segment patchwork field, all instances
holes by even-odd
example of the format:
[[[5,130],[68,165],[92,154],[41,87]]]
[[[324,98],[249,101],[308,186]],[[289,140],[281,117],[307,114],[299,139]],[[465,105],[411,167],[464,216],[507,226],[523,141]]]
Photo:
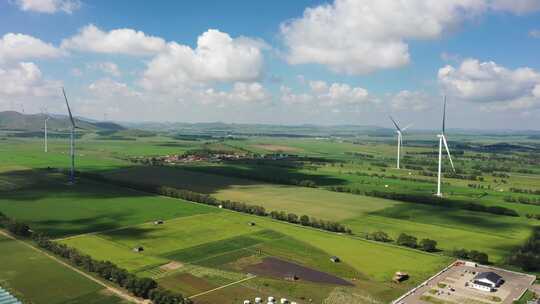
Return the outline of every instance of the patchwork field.
[[[356,234],[378,231],[384,231],[394,238],[403,232],[422,238],[430,238],[438,241],[440,249],[451,250],[460,248],[481,249],[490,255],[491,262],[501,262],[512,247],[519,246],[528,237],[535,221],[517,217],[500,216],[449,208],[442,208],[426,205],[406,203],[389,200],[311,188],[270,184],[243,179],[203,173],[168,167],[134,167],[112,172],[107,175],[116,179],[128,181],[141,180],[141,176],[147,176],[150,184],[170,186],[210,194],[220,199],[244,202],[263,206],[268,210],[282,210],[300,215],[304,214],[315,217],[343,222],[352,228]]]
[[[20,299],[29,303],[74,304],[90,304],[97,303],[110,304],[125,303],[120,299],[108,293],[103,287],[79,274],[41,253],[34,250],[19,242],[0,235],[1,260],[0,267],[0,285],[8,290]]]
[[[442,207],[416,204],[330,191],[328,187],[341,186],[357,189],[429,194],[434,190],[433,178],[419,174],[430,166],[432,147],[423,143],[406,147],[406,152],[421,153],[403,162],[425,161],[421,170],[393,170],[395,149],[385,137],[378,143],[365,142],[361,144],[339,140],[274,138],[182,140],[160,137],[105,140],[100,136],[89,134],[80,140],[77,149],[77,164],[80,171],[102,173],[114,179],[175,187],[208,194],[220,199],[237,201],[264,206],[267,211],[281,210],[326,220],[338,221],[353,229],[354,235],[342,235],[151,194],[84,179],[73,186],[66,186],[66,176],[46,167],[67,168],[67,140],[51,139],[49,154],[43,154],[41,140],[8,138],[9,145],[0,145],[0,211],[30,225],[34,231],[42,231],[96,259],[109,260],[141,277],[152,277],[165,287],[191,297],[196,304],[237,303],[248,297],[273,295],[297,300],[301,303],[387,303],[445,266],[452,260],[445,251],[432,254],[389,244],[363,240],[364,233],[382,230],[395,239],[401,232],[436,240],[440,249],[447,251],[459,248],[480,250],[489,254],[490,261],[500,264],[513,248],[521,246],[538,220],[525,218],[526,213],[540,213],[540,205],[505,202],[507,195],[523,195],[505,191],[510,187],[538,188],[538,174],[512,172],[510,177],[485,174],[482,181],[474,182],[487,188],[472,188],[468,179],[445,178],[444,192],[453,198],[466,199],[486,205],[503,206],[517,211],[521,217],[501,216]],[[27,255],[15,256],[16,246],[0,238],[1,246],[12,249],[0,252],[0,283],[41,303],[117,303],[117,299],[103,294],[99,286],[65,278],[56,270],[42,269],[53,277],[43,279],[63,281],[65,289],[39,294],[31,289],[42,279],[24,280],[25,276],[42,266],[33,263],[39,259]],[[130,162],[129,157],[150,157],[193,151],[216,151],[274,153],[281,152],[319,158],[303,162],[272,161],[218,162],[199,162],[176,168],[168,166],[142,166]],[[470,154],[457,155],[456,164],[471,173],[473,164],[467,157],[484,157],[488,154]],[[411,279],[400,284],[390,282],[396,271],[409,272]],[[313,181],[319,188],[289,186],[291,179]],[[327,278],[325,282],[314,283],[307,278],[312,275]],[[296,281],[290,281],[289,271],[301,277]],[[330,256],[338,256],[342,263],[332,263]],[[522,160],[523,154],[515,157],[516,164]],[[142,247],[144,251],[134,252],[134,247]],[[522,194],[535,200],[535,194]],[[158,219],[164,220],[163,224],[153,224]],[[280,266],[284,271],[269,271]]]
[[[167,221],[162,225],[144,224],[108,232],[66,239],[61,241],[99,259],[107,258],[121,266],[144,275],[162,277],[165,281],[169,274],[157,265],[175,261],[182,264],[180,268],[169,273],[190,273],[191,268],[183,269],[188,265],[206,268],[218,268],[228,271],[247,273],[244,267],[260,262],[262,257],[271,256],[295,262],[348,279],[390,285],[390,279],[396,271],[406,271],[412,274],[410,284],[417,283],[450,261],[446,258],[388,245],[370,242],[320,231],[227,211],[186,217]],[[387,299],[398,294],[409,285],[405,285],[386,289]],[[344,263],[333,264],[328,258],[334,255],[340,256]],[[134,246],[142,246],[145,251],[138,253],[131,252]],[[247,225],[251,221],[255,221],[255,226]],[[142,258],[135,259],[135,254]]]

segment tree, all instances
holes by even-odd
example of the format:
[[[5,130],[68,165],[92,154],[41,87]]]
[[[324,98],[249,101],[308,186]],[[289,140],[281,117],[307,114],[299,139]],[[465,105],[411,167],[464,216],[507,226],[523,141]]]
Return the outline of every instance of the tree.
[[[289,213],[287,216],[287,221],[291,223],[297,223],[298,221],[298,217],[297,215],[293,213]]]
[[[419,243],[420,248],[424,251],[431,252],[437,251],[437,242],[434,240],[429,239],[425,238],[426,239],[422,239]]]
[[[300,217],[300,221],[301,225],[306,226],[308,226],[310,224],[310,220],[309,216],[305,215],[303,215]]]
[[[382,231],[377,231],[373,232],[368,235],[368,239],[369,239],[381,242],[390,242],[391,240],[391,239],[388,235],[388,234]]]
[[[411,235],[409,235],[405,233],[401,233],[398,237],[396,243],[401,246],[404,246],[412,248],[416,248],[417,246],[417,238]]]
[[[486,264],[489,263],[488,255],[486,253],[477,251],[475,250],[471,250],[469,253],[469,258],[474,261],[482,264]]]

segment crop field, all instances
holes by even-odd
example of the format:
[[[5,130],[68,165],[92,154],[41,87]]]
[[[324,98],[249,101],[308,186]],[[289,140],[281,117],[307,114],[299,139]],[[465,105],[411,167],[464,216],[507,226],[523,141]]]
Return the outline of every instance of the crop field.
[[[389,245],[375,243],[277,222],[270,220],[226,211],[218,213],[198,215],[165,221],[164,225],[145,224],[93,235],[83,235],[61,241],[99,259],[106,258],[121,266],[144,275],[157,275],[166,281],[168,276],[177,273],[190,273],[193,269],[185,265],[194,265],[205,268],[220,268],[227,272],[242,272],[245,266],[258,261],[265,256],[272,256],[292,261],[349,279],[356,278],[367,283],[389,284],[385,290],[388,299],[400,293],[406,284],[397,289],[390,289],[390,279],[395,271],[408,271],[412,277],[410,283],[417,283],[424,279],[432,272],[449,262],[449,259]],[[169,274],[153,270],[171,261],[179,262],[183,266]],[[345,262],[337,264],[330,262],[329,257],[337,254]],[[145,249],[140,253],[132,253],[132,247],[141,246]],[[247,225],[251,221],[256,221],[256,226]],[[141,259],[135,259],[134,255],[139,255]],[[230,279],[225,279],[222,283],[230,282]],[[187,276],[179,276],[185,280]],[[202,279],[209,280],[204,275]],[[390,260],[394,263],[383,262]]]
[[[116,187],[85,180],[73,186],[65,186],[65,176],[58,174],[39,171],[26,170],[11,174],[19,177],[23,183],[16,191],[2,192],[0,199],[0,210],[7,215],[28,222],[34,228],[55,237],[64,237],[70,235],[114,229],[130,225],[153,221],[157,219],[167,219],[204,213],[215,212],[215,210],[204,206],[191,204],[183,201],[150,195],[129,189]]]
[[[0,235],[1,258],[0,269],[0,284],[22,300],[33,303],[43,303],[59,304],[69,303],[76,304],[97,303],[110,304],[125,303],[116,297],[107,293],[100,285],[86,278],[39,252],[34,250],[19,242]],[[52,281],[56,286],[51,286]]]
[[[519,246],[528,237],[535,220],[496,215],[486,216],[482,213],[456,209],[406,203],[389,200],[311,188],[261,183],[238,178],[221,176],[167,167],[135,167],[111,173],[109,176],[122,180],[137,180],[144,176],[150,177],[151,183],[169,186],[211,194],[219,199],[246,202],[263,206],[268,210],[283,210],[301,215],[305,214],[310,216],[344,222],[358,234],[383,230],[395,239],[402,231],[423,238],[429,238],[437,240],[441,249],[450,250],[461,248],[482,248],[494,262],[501,262],[512,247]],[[535,208],[528,208],[529,212]]]
[[[513,209],[521,216],[515,217],[475,212],[456,208],[410,203],[355,194],[331,191],[336,187],[373,191],[431,195],[435,187],[433,176],[426,176],[424,171],[430,171],[432,146],[422,144],[407,146],[405,165],[425,161],[421,168],[399,170],[393,169],[395,148],[388,138],[362,143],[350,141],[313,139],[250,138],[245,140],[181,140],[164,137],[107,140],[98,136],[85,136],[79,141],[77,161],[79,171],[100,173],[112,179],[158,186],[168,186],[208,194],[218,199],[243,202],[265,207],[267,211],[283,211],[343,223],[352,229],[354,235],[343,235],[170,198],[81,178],[76,185],[66,186],[66,176],[46,167],[65,169],[68,164],[66,140],[51,139],[50,153],[43,157],[41,141],[33,139],[8,139],[11,144],[0,146],[0,156],[6,160],[0,167],[0,212],[27,223],[35,230],[44,232],[96,259],[108,260],[142,277],[153,277],[165,288],[193,297],[195,304],[235,303],[249,297],[274,295],[318,303],[362,303],[368,299],[375,303],[387,303],[451,262],[450,251],[461,248],[479,250],[488,254],[491,262],[501,265],[513,249],[523,244],[538,221],[524,217],[527,213],[540,214],[540,205],[508,202],[507,195],[537,198],[534,194],[509,192],[510,187],[538,190],[536,167],[530,172],[511,172],[503,177],[487,174],[475,181],[459,178],[445,178],[443,188],[446,195],[454,199]],[[129,159],[184,153],[188,151],[214,151],[232,153],[289,153],[312,159],[295,161],[234,162],[230,161],[157,166],[136,164]],[[264,270],[269,258],[277,259],[280,266],[289,263],[306,268],[307,273],[318,271],[349,282],[352,286],[318,283],[302,280],[292,282]],[[386,243],[365,240],[364,235],[383,230],[394,240],[403,232],[422,238],[437,240],[440,252],[430,253]],[[467,172],[473,172],[471,158],[480,156],[467,152],[456,157],[455,164]],[[71,303],[78,303],[103,296],[99,288],[77,296]],[[410,280],[400,284],[390,282],[396,270],[410,273]],[[315,187],[296,186],[298,180],[313,180]],[[342,263],[331,263],[329,256],[338,256]],[[114,297],[101,302],[117,303]],[[143,247],[143,252],[134,252],[134,247]],[[470,187],[471,182],[485,188]],[[164,224],[153,224],[159,218]],[[508,158],[507,163],[519,162]]]

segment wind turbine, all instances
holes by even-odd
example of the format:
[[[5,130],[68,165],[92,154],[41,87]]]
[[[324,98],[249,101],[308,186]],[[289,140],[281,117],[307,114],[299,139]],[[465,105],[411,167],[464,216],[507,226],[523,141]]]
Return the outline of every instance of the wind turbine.
[[[438,161],[439,159],[438,166],[438,176],[437,191],[436,196],[441,197],[442,197],[441,188],[441,180],[442,158],[442,149],[443,143],[449,158],[453,170],[455,173],[455,170],[448,146],[445,131],[445,127],[446,105],[446,95],[444,98],[443,114],[442,125],[442,133],[436,136],[439,138],[439,150]]]
[[[50,118],[45,109],[44,113],[45,117],[44,124],[44,152],[47,153],[48,151],[48,136],[47,123]]]
[[[71,122],[70,143],[70,154],[71,160],[70,179],[70,184],[74,184],[75,182],[75,150],[74,143],[75,129],[77,128],[74,121],[68,101],[64,88],[62,86],[62,92],[65,99],[66,105],[68,110],[69,116]]]
[[[400,157],[402,142],[402,133],[412,125],[412,124],[409,125],[402,129],[399,126],[396,122],[392,117],[393,116],[389,116],[393,123],[396,128],[396,133],[398,134],[397,141],[397,169],[400,169]]]

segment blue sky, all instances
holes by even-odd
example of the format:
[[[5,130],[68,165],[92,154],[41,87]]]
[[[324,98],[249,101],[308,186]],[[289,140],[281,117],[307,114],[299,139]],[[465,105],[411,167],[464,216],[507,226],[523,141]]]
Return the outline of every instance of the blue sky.
[[[343,0],[331,1],[158,1],[20,0],[0,1],[0,110],[39,112],[43,107],[52,112],[64,112],[58,87],[65,86],[77,115],[123,121],[209,121],[294,124],[310,123],[331,124],[370,124],[390,126],[387,115],[392,114],[404,123],[412,121],[417,128],[430,129],[439,126],[442,95],[447,94],[449,102],[449,123],[451,127],[486,129],[540,129],[540,0],[394,1]]]

